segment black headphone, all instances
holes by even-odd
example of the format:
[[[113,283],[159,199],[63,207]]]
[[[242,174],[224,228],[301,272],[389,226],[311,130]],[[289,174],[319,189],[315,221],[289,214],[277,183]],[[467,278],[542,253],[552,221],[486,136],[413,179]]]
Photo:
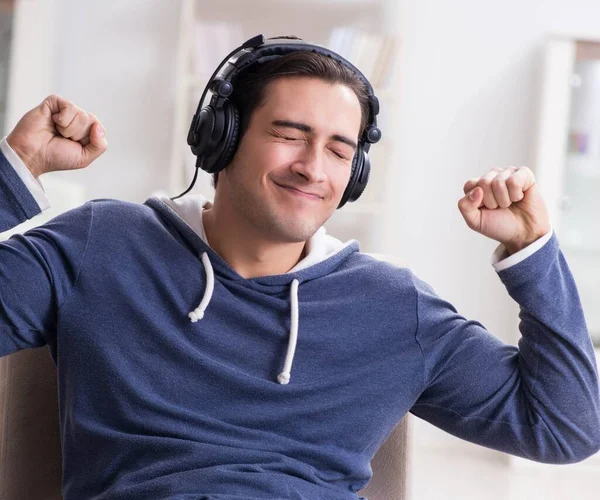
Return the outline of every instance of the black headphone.
[[[267,39],[261,34],[250,39],[230,53],[219,65],[212,75],[202,94],[188,133],[187,142],[193,154],[197,156],[195,176],[189,188],[183,193],[171,199],[179,198],[191,190],[195,182],[199,168],[211,174],[223,170],[233,157],[238,146],[240,121],[238,109],[229,99],[234,90],[232,82],[241,72],[256,64],[261,64],[298,50],[314,52],[331,58],[344,65],[364,81],[368,90],[369,108],[368,122],[359,140],[352,164],[350,179],[337,208],[341,208],[348,200],[352,202],[358,199],[366,187],[370,174],[370,161],[367,153],[371,144],[380,141],[381,132],[377,125],[376,117],[379,112],[379,102],[369,81],[354,65],[336,53],[321,46],[307,43],[301,39],[293,36],[278,37]],[[201,108],[203,102],[209,89],[213,95],[208,105]],[[227,67],[219,74],[220,70],[226,63]]]

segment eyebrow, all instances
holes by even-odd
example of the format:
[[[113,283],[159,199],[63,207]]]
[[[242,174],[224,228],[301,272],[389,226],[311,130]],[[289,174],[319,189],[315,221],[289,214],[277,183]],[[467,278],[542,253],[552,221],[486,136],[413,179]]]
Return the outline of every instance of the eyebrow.
[[[306,124],[298,122],[287,120],[273,120],[272,125],[281,127],[297,129],[303,132],[310,133],[314,132],[313,128]],[[342,135],[338,134],[333,134],[330,138],[336,141],[344,143],[350,146],[354,149],[358,148],[357,147],[357,143],[354,141]]]

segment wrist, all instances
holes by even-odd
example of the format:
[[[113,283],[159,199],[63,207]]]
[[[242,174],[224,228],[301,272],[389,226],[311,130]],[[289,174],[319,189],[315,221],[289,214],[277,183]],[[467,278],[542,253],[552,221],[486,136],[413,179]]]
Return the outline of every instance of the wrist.
[[[522,250],[544,236],[550,231],[549,225],[547,228],[536,231],[529,234],[524,237],[514,240],[510,242],[502,242],[505,248],[509,255],[512,255]]]
[[[43,173],[36,168],[34,163],[28,155],[24,153],[23,148],[19,147],[18,142],[13,139],[10,134],[6,138],[7,143],[14,152],[21,160],[26,167],[31,173],[36,180]]]

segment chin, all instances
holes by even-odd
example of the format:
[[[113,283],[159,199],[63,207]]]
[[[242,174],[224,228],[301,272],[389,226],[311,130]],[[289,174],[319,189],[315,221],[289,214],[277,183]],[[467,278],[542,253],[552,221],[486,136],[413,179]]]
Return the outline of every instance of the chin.
[[[286,241],[291,242],[302,242],[311,238],[319,228],[322,225],[315,221],[309,221],[305,219],[287,220],[282,220],[280,219],[272,225],[272,230],[279,235]]]

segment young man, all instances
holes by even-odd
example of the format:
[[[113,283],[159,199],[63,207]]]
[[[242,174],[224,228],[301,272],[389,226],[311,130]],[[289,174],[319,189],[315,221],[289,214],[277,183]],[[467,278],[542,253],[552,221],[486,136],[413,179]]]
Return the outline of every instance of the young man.
[[[371,476],[370,460],[398,421],[409,411],[456,436],[498,450],[544,462],[567,463],[582,460],[600,449],[600,403],[596,362],[573,278],[562,254],[531,171],[527,167],[496,169],[466,183],[458,207],[470,228],[501,243],[492,261],[509,294],[522,306],[519,348],[501,342],[476,321],[468,321],[412,272],[362,255],[355,240],[342,244],[321,228],[337,207],[349,179],[354,148],[364,126],[362,98],[352,74],[314,55],[295,59],[262,70],[267,83],[260,87],[252,108],[241,116],[243,134],[233,160],[218,176],[214,203],[194,195],[177,200],[151,198],[140,204],[107,199],[92,200],[0,245],[0,355],[47,344],[58,369],[65,499],[209,498],[214,499],[353,499]],[[50,204],[36,178],[45,172],[86,167],[108,147],[100,121],[61,96],[52,95],[26,114],[0,146],[0,232],[32,217]]]

